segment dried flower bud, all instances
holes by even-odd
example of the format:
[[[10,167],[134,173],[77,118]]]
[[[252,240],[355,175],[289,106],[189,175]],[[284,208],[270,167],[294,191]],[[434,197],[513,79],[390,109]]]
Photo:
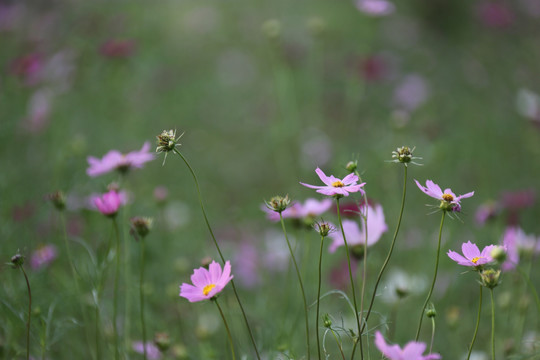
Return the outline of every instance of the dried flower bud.
[[[152,227],[153,219],[148,217],[141,217],[137,216],[130,219],[132,230],[133,231],[143,238],[149,233]]]
[[[20,254],[15,254],[11,259],[11,263],[14,268],[15,268],[19,267],[23,265],[25,261],[25,257],[24,256]]]
[[[65,209],[66,203],[66,199],[65,195],[61,190],[60,192],[59,190],[47,195],[47,199],[54,205],[57,210],[61,211]]]
[[[408,163],[411,163],[417,165],[422,165],[417,163],[416,163],[412,160],[421,159],[420,157],[415,157],[414,158],[413,153],[416,147],[410,148],[407,146],[403,146],[398,148],[394,151],[392,153],[393,162],[399,163],[403,163],[406,167]]]
[[[163,352],[167,350],[170,346],[171,342],[170,341],[169,335],[166,333],[156,333],[154,337],[154,341],[155,345],[159,348],[159,350]]]
[[[157,136],[157,145],[156,152],[160,153],[161,152],[169,152],[175,149],[175,147],[181,145],[176,142],[182,137],[183,133],[176,139],[176,130],[163,130],[161,134]]]
[[[351,173],[355,172],[357,168],[358,164],[357,160],[353,161],[349,161],[346,165],[346,170],[350,172]]]
[[[265,203],[268,209],[272,210],[279,213],[283,212],[290,204],[290,200],[287,194],[285,197],[280,196],[276,196],[272,197],[270,201],[266,202]]]
[[[492,289],[496,287],[499,283],[499,279],[501,272],[500,270],[488,269],[484,270],[480,273],[480,274],[482,282],[482,285],[490,289]]]

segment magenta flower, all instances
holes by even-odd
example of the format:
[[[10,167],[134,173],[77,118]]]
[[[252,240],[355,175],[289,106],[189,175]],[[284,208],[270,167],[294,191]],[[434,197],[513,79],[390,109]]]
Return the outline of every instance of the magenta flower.
[[[474,195],[474,191],[458,196],[455,195],[450,188],[445,189],[444,193],[439,186],[430,180],[426,180],[426,187],[422,186],[416,179],[415,181],[420,190],[429,196],[441,201],[441,209],[446,210],[450,210],[456,212],[461,212],[461,207],[460,203],[461,199],[472,197]]]
[[[132,345],[134,351],[140,354],[144,354],[144,350],[146,347],[146,354],[148,359],[151,360],[157,360],[161,359],[161,353],[158,347],[152,342],[148,342],[144,345],[142,341],[135,341]]]
[[[231,273],[231,266],[229,261],[226,262],[222,272],[222,270],[220,265],[213,260],[208,269],[201,267],[195,270],[191,277],[192,284],[183,283],[180,287],[180,296],[185,298],[192,302],[196,302],[210,299],[217,295],[229,282],[234,277],[230,275]]]
[[[483,265],[495,261],[491,256],[492,250],[497,246],[493,245],[485,246],[481,253],[476,244],[474,244],[469,241],[462,244],[462,250],[463,256],[453,251],[449,250],[447,254],[452,260],[456,261],[459,265],[475,267]]]
[[[118,170],[122,172],[125,172],[132,168],[142,168],[143,164],[154,159],[153,153],[149,152],[150,148],[150,143],[146,141],[140,151],[133,151],[127,154],[123,154],[116,150],[112,150],[105,155],[101,160],[94,157],[88,157],[87,160],[90,166],[87,170],[87,174],[92,177],[98,176],[110,172],[114,170]]]
[[[384,232],[386,232],[388,228],[385,219],[382,207],[379,203],[375,208],[368,206],[367,215],[367,236],[368,234],[367,243],[368,247],[378,242]],[[346,219],[342,222],[348,245],[351,246],[360,245],[364,245],[366,233],[365,226],[365,222],[361,219],[361,229],[356,221]],[[344,244],[343,236],[341,231],[336,231],[331,234],[333,241],[329,248],[329,252],[334,253],[339,246],[345,245]]]
[[[513,270],[519,262],[520,258],[520,254],[525,253],[532,254],[540,252],[540,240],[533,235],[528,235],[520,227],[508,227],[504,233],[502,242],[507,250],[507,260],[502,265],[503,270]]]
[[[33,270],[37,270],[48,265],[57,258],[57,251],[55,245],[46,245],[41,247],[34,251],[31,257],[30,264]]]
[[[426,348],[425,343],[412,341],[406,344],[402,350],[398,345],[388,345],[385,341],[382,335],[379,331],[376,331],[375,336],[375,345],[384,356],[391,360],[426,360],[441,359],[441,355],[437,354],[422,355]]]
[[[110,217],[114,217],[117,213],[119,208],[123,203],[121,195],[115,190],[110,190],[110,191],[100,196],[93,197],[93,202],[96,207],[102,214]]]
[[[363,193],[362,188],[366,183],[356,184],[359,179],[355,174],[351,173],[341,180],[341,179],[336,178],[332,175],[328,177],[324,173],[321,169],[317,168],[316,172],[319,177],[326,186],[319,186],[311,185],[300,182],[300,184],[310,188],[317,189],[317,192],[325,195],[332,196],[336,196],[340,197],[349,195],[349,193],[355,192],[359,192]]]
[[[387,0],[357,0],[356,5],[357,9],[364,13],[368,15],[374,16],[376,17],[389,15],[395,11],[395,5]]]

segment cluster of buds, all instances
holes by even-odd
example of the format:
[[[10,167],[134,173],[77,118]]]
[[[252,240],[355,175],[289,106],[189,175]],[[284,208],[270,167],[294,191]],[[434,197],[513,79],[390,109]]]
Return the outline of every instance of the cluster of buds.
[[[418,159],[423,159],[419,157],[415,157],[414,158],[413,153],[416,147],[410,148],[407,146],[403,146],[398,148],[394,151],[392,153],[393,162],[399,163],[403,163],[406,166],[410,163],[417,165],[422,165],[412,161]]]
[[[65,194],[61,191],[59,190],[47,195],[46,198],[48,200],[54,205],[57,210],[61,211],[65,209],[66,203],[66,199]]]
[[[265,202],[267,208],[273,211],[280,213],[284,211],[290,204],[290,200],[287,194],[285,197],[279,196],[275,196],[270,199],[270,201]]]
[[[152,227],[153,221],[153,219],[148,217],[141,217],[137,216],[130,219],[131,227],[131,232],[136,234],[142,238],[144,238],[150,231]]]

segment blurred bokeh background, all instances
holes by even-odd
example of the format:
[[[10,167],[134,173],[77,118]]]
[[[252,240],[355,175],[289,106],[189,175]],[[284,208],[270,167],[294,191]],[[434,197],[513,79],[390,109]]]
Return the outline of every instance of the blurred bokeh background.
[[[275,194],[288,194],[294,201],[319,196],[297,182],[318,183],[314,170],[318,165],[329,174],[346,175],[344,164],[357,159],[369,198],[383,206],[390,230],[370,256],[370,275],[375,275],[386,252],[399,210],[402,182],[402,166],[387,161],[397,146],[414,146],[423,166],[409,167],[409,189],[402,231],[392,266],[429,278],[432,270],[439,218],[423,205],[431,202],[411,181],[431,179],[459,194],[475,190],[475,196],[464,201],[460,220],[446,222],[443,250],[456,249],[469,239],[483,246],[499,242],[506,225],[519,225],[528,233],[540,234],[539,206],[536,200],[540,167],[540,1],[419,0],[392,3],[381,0],[337,1],[122,1],[0,1],[0,7],[0,253],[6,262],[18,249],[27,256],[44,244],[56,244],[60,258],[47,269],[34,271],[35,303],[44,315],[56,304],[47,346],[47,359],[66,359],[84,349],[82,336],[70,337],[71,329],[78,331],[72,293],[60,296],[70,282],[62,248],[60,223],[54,208],[44,200],[45,195],[59,189],[68,194],[67,219],[70,238],[91,245],[109,241],[111,225],[99,213],[87,209],[86,198],[119,178],[114,173],[91,179],[86,173],[88,156],[101,157],[113,148],[125,153],[139,148],[167,128],[183,134],[180,148],[197,172],[210,218],[232,264],[242,248],[249,254],[256,277],[241,288],[264,353],[275,354],[288,350],[302,354],[301,318],[297,318],[299,299],[290,273],[263,268],[262,263],[278,257],[285,244],[277,226],[267,221],[259,205]],[[201,218],[192,178],[179,158],[170,154],[162,167],[163,154],[140,170],[131,171],[121,185],[132,195],[127,216],[142,215],[155,217],[155,229],[148,239],[148,304],[149,332],[168,331],[176,348],[171,358],[186,351],[192,359],[223,358],[224,337],[215,333],[220,321],[209,304],[189,304],[178,296],[178,284],[185,282],[204,256],[217,257]],[[441,321],[433,347],[447,359],[459,359],[467,348],[474,325],[477,285],[471,273],[463,275],[443,254],[441,279],[435,297]],[[19,274],[2,266],[0,345],[6,359],[23,350],[24,322],[16,316],[24,311],[25,288]],[[401,304],[394,341],[403,344],[413,337],[412,323],[424,293]],[[501,353],[508,347],[518,355],[520,342],[504,331],[537,329],[537,320],[516,324],[501,317]],[[238,332],[239,353],[250,354],[250,344],[231,296],[227,297],[234,330]],[[316,252],[318,235],[300,228],[291,229],[298,248]],[[326,291],[339,286],[330,283],[330,273],[342,266],[343,251],[325,257]],[[345,301],[334,299],[324,304],[335,317],[347,317]],[[486,204],[496,218],[487,223],[475,220],[476,208]],[[489,331],[487,317],[478,339],[479,349],[487,350]],[[306,257],[304,271],[314,282],[315,262]],[[510,305],[501,308],[510,319],[517,297],[508,293]],[[82,265],[89,263],[83,246],[74,250]],[[38,355],[40,330],[37,320],[33,334]],[[381,302],[375,309],[386,314],[392,307]],[[132,265],[136,275],[137,246],[133,244]],[[132,338],[138,337],[138,323],[133,319]]]

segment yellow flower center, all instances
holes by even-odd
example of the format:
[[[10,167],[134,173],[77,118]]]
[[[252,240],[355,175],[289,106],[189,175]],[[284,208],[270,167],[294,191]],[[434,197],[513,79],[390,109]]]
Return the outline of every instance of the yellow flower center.
[[[213,288],[215,288],[216,285],[214,284],[208,284],[210,285],[206,285],[203,289],[203,293],[206,297],[208,295]]]
[[[338,180],[338,181],[333,182],[332,185],[334,187],[338,187],[340,188],[345,186],[344,183]]]
[[[478,260],[482,258],[483,257],[475,257],[472,259],[471,260],[475,265],[478,261]]]
[[[449,194],[446,194],[446,193],[442,195],[442,197],[445,201],[450,202],[454,200],[454,199],[453,195]]]

